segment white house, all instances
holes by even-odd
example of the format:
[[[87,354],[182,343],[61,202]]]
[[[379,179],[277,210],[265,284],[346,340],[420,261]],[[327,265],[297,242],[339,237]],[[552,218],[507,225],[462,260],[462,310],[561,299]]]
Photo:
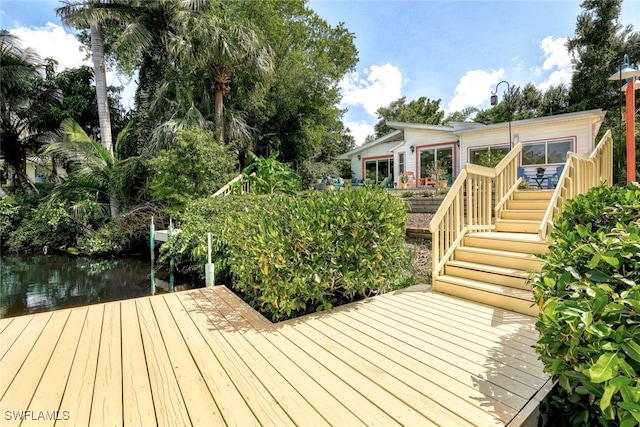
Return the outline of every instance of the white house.
[[[395,183],[404,172],[412,172],[417,179],[428,178],[434,164],[442,165],[450,177],[455,178],[465,163],[479,163],[482,158],[500,156],[508,152],[511,146],[521,142],[523,146],[519,164],[530,174],[535,174],[535,168],[542,167],[553,171],[565,162],[568,151],[589,155],[594,148],[595,140],[606,112],[600,109],[487,125],[476,123],[452,123],[448,126],[393,122],[386,123],[396,130],[374,141],[355,148],[338,158],[350,160],[354,179],[368,178],[380,182],[391,174]]]

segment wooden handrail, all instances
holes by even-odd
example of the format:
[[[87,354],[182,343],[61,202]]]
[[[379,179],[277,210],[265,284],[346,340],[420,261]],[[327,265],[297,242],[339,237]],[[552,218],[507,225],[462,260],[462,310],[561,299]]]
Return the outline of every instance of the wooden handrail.
[[[553,227],[553,221],[563,210],[564,203],[577,195],[586,193],[590,189],[602,183],[613,185],[613,141],[611,135],[611,130],[608,130],[589,157],[570,152],[567,156],[567,161],[563,171],[559,178],[555,189],[538,231],[539,237],[543,240],[547,240]]]
[[[230,194],[233,190],[235,188],[235,184],[241,181],[245,178],[244,174],[240,174],[234,178],[222,187],[215,193],[211,197],[221,196]],[[241,184],[241,193],[246,193],[250,191],[250,183],[247,181]],[[252,177],[255,174],[251,174]]]
[[[440,275],[447,261],[451,259],[455,250],[461,243],[464,236],[468,233],[480,231],[488,231],[495,228],[492,220],[493,196],[497,200],[502,202],[507,195],[512,193],[518,184],[517,169],[519,154],[522,149],[522,144],[517,144],[503,160],[497,165],[495,169],[468,163],[458,176],[438,210],[432,219],[429,228],[432,233],[432,273],[434,278]]]

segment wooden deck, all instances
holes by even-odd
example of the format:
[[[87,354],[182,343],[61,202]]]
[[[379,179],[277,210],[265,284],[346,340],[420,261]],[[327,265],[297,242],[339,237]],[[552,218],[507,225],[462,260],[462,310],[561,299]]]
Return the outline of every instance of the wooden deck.
[[[550,385],[531,347],[537,339],[533,318],[434,293],[420,286],[344,306],[332,311],[272,325],[223,286],[82,307],[0,320],[0,425],[33,425],[152,426],[224,425],[303,426],[329,425],[488,426],[519,425],[537,405],[536,394]]]

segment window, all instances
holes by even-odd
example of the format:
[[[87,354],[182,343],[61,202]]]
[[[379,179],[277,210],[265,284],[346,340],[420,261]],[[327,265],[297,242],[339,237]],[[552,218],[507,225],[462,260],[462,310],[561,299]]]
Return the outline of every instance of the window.
[[[420,149],[420,178],[429,177],[433,176],[434,167],[436,164],[443,167],[448,175],[453,176],[453,171],[452,167],[453,163],[453,147],[447,147],[426,149]]]
[[[488,167],[494,167],[507,155],[510,150],[509,145],[502,145],[498,146],[494,146],[477,148],[471,148],[470,151],[469,162],[475,164]]]
[[[398,153],[399,170],[399,174],[402,175],[405,171],[405,153],[403,152],[402,152]]]
[[[573,140],[569,139],[564,140],[546,141],[528,144],[524,144],[521,155],[522,157],[522,166],[560,163],[564,163],[566,160],[568,152],[573,150]]]
[[[393,172],[394,162],[392,158],[390,159],[367,160],[365,163],[366,178],[377,183],[382,182],[387,176],[391,175],[393,180]]]

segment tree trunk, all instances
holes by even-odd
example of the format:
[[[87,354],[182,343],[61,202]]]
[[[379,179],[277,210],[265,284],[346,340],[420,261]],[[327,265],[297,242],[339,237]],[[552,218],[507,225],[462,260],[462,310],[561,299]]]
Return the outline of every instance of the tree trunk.
[[[118,218],[120,213],[119,208],[119,204],[116,196],[112,194],[111,194],[109,198],[110,206],[110,210],[111,218],[114,219]]]
[[[104,46],[100,26],[92,23],[90,27],[92,55],[94,71],[94,75],[96,86],[96,95],[97,99],[101,141],[102,145],[113,155],[112,135],[107,93],[106,74],[104,59]]]
[[[223,114],[223,103],[224,91],[220,90],[215,91],[214,105],[214,109],[215,125],[216,129],[215,133],[217,142],[221,145],[225,145],[224,137]]]

